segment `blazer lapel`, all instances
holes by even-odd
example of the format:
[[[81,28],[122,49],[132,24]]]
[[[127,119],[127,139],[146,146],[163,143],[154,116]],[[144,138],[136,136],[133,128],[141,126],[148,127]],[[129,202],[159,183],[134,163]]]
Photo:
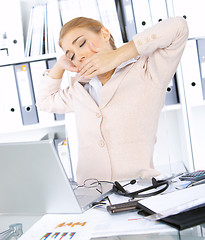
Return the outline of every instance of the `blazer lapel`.
[[[80,98],[79,100],[85,104],[91,109],[98,112],[99,111],[99,107],[84,87],[83,85],[90,81],[82,81],[81,83],[81,79],[78,78],[80,77],[71,77],[71,85],[73,89],[74,93],[75,91],[75,96]],[[79,92],[81,93],[79,96]],[[77,93],[78,91],[78,95]]]
[[[130,64],[124,68],[120,70],[113,76],[111,80],[110,80],[102,87],[101,92],[99,108],[101,109],[105,107],[109,102],[112,98],[115,93],[121,82],[132,67],[134,63],[132,63]]]

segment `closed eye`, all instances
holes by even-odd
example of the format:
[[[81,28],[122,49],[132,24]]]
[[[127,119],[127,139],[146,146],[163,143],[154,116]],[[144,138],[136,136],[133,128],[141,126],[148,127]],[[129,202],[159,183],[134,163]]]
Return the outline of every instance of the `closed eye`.
[[[73,54],[70,60],[73,61],[75,54]]]
[[[80,43],[80,47],[82,47],[86,42],[86,41],[85,39],[81,45]]]

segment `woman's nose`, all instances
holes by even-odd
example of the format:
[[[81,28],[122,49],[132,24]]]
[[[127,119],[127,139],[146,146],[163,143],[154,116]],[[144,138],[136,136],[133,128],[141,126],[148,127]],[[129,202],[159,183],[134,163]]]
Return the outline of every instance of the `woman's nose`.
[[[84,58],[86,57],[83,56],[79,57],[79,62],[83,62],[82,61],[86,59]]]

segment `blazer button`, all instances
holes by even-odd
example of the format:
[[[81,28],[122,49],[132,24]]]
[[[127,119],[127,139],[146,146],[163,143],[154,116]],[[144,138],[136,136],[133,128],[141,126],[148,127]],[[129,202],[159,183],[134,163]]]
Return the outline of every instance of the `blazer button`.
[[[96,117],[99,118],[101,117],[101,114],[100,113],[96,113]]]
[[[104,141],[102,139],[99,143],[100,148],[101,147],[104,147],[105,145]]]

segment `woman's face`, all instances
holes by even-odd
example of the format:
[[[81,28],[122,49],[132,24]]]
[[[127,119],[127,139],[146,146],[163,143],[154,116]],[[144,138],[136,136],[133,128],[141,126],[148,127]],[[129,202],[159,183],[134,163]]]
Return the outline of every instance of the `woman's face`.
[[[75,28],[67,33],[62,39],[61,44],[62,48],[66,55],[68,59],[72,61],[72,62],[75,66],[79,67],[82,62],[82,61],[96,53],[96,52],[91,49],[90,43],[94,45],[96,48],[101,49],[98,51],[105,49],[112,49],[110,43],[109,44],[110,35],[109,31],[105,28],[102,28],[100,33],[95,33],[92,31],[86,28]]]

